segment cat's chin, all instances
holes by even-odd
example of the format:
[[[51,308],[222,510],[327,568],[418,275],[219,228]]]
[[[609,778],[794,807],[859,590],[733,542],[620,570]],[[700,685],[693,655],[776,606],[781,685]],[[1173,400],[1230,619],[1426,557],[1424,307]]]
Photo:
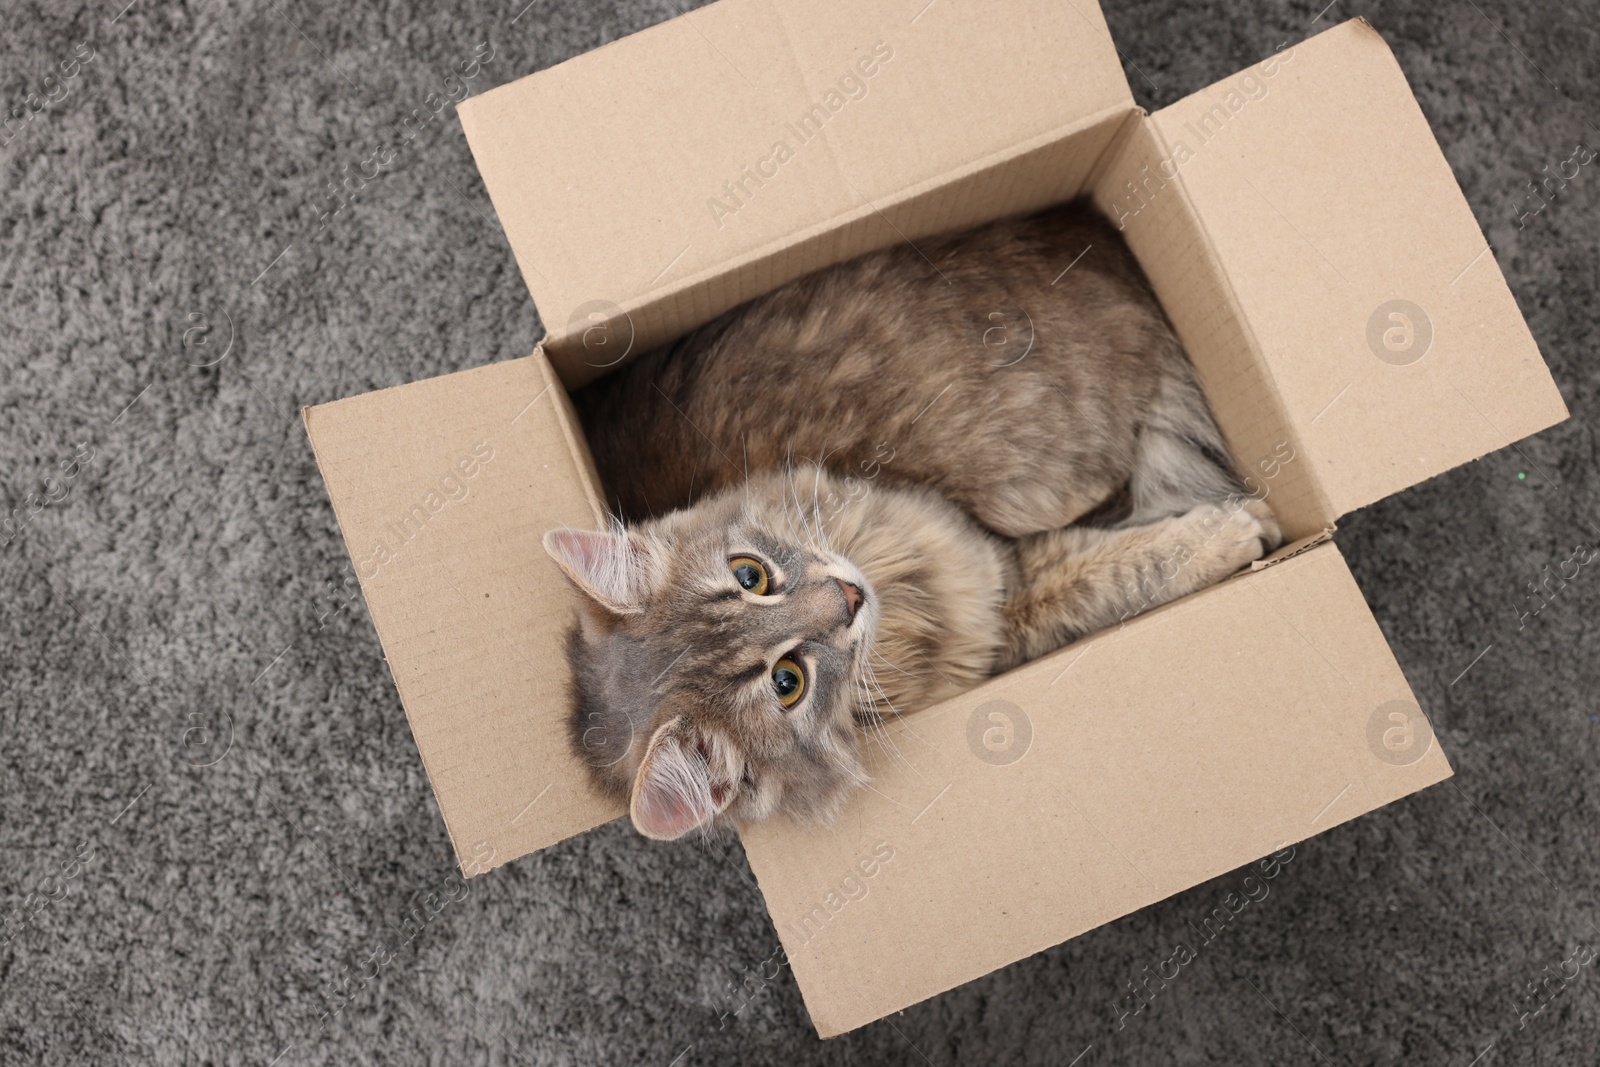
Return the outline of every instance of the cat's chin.
[[[755,816],[734,813],[732,808],[704,826],[707,833],[738,832],[741,828],[766,823],[782,823],[802,828],[831,826],[838,821],[848,802],[858,790],[856,786],[836,789],[828,799],[812,798],[804,810],[793,810],[781,805],[766,814]]]

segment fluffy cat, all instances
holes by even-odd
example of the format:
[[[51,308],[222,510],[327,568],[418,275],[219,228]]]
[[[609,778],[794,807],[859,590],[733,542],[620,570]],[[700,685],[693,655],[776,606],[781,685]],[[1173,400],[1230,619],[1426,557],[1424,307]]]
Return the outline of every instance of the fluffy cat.
[[[620,517],[609,531],[551,530],[544,544],[578,591],[578,624],[568,641],[574,688],[572,743],[601,788],[628,800],[634,825],[647,837],[670,840],[696,829],[774,816],[826,820],[867,777],[863,753],[885,717],[926,706],[1089,633],[1218,581],[1280,545],[1283,537],[1265,502],[1244,495],[1183,350],[1120,235],[1086,206],[1073,204],[961,234],[882,250],[794,281],[637,360],[573,395],[600,474]]]

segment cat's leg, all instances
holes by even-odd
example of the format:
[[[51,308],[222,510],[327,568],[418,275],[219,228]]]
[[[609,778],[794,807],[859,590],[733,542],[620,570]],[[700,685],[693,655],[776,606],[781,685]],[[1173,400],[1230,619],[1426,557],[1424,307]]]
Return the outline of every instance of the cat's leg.
[[[1137,527],[1116,528],[1069,527],[1026,537],[1017,542],[1018,579],[1003,610],[1006,642],[999,669],[1008,669],[1147,610],[1209,586],[1282,544],[1280,527],[1263,501],[1249,497],[1234,497],[1225,503],[1198,505],[1185,514]]]
[[[1022,538],[1047,532],[1075,523],[1118,498],[1127,483],[1127,471],[1118,469],[1092,474],[1077,472],[1071,478],[1045,478],[1036,462],[1030,461],[1027,471],[984,487],[981,491],[955,500],[987,527],[1007,537]]]
[[[1129,510],[1120,527],[1139,527],[1165,517],[1183,515],[1199,505],[1225,500],[1245,490],[1236,474],[1221,435],[1190,368],[1179,352],[1173,355],[1167,375],[1139,433],[1133,456],[1133,468],[1128,488]]]

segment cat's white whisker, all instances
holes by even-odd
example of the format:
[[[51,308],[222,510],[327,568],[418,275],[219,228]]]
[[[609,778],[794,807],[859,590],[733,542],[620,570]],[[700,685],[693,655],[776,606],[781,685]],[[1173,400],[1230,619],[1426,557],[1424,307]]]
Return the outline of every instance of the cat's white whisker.
[[[893,704],[878,683],[870,661],[875,649],[876,641],[868,634],[863,646],[858,669],[851,679],[858,685],[860,692],[860,706],[865,713],[864,734],[867,740],[885,754],[887,758],[904,766],[918,774],[893,740],[887,728],[887,720],[878,706],[879,699],[894,712]],[[873,698],[872,689],[877,690],[878,698]]]
[[[900,713],[879,682],[875,670],[868,660],[864,665],[867,678],[878,693],[883,703],[895,717],[899,717]]]
[[[879,713],[875,712],[874,719],[881,746],[890,756],[895,761],[919,777],[924,777],[905,756],[889,731],[887,719]],[[908,729],[897,714],[896,719],[900,724],[898,729]]]

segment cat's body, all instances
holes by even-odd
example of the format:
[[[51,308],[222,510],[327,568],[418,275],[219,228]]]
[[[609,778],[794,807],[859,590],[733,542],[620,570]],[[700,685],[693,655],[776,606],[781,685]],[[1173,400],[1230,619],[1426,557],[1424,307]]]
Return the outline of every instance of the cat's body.
[[[928,485],[995,531],[1013,537],[1068,525],[1114,499],[1131,482],[1149,516],[1186,510],[1185,501],[1221,499],[1235,488],[1224,448],[1181,348],[1137,264],[1112,226],[1086,208],[1071,206],[961,234],[891,247],[792,282],[629,364],[573,395],[609,501],[626,522],[662,514],[754,473],[824,456],[828,470],[885,483]]]
[[[1243,498],[1187,360],[1132,258],[1108,223],[1071,206],[959,235],[881,251],[783,286],[574,395],[605,488],[631,526],[603,534],[555,530],[545,543],[580,591],[580,626],[569,645],[576,687],[574,742],[601,785],[631,798],[634,821],[648,836],[673,837],[720,819],[828,815],[864,776],[860,736],[885,715],[916,709],[1147,608],[1213,583],[1279,544],[1279,529],[1262,502]]]

